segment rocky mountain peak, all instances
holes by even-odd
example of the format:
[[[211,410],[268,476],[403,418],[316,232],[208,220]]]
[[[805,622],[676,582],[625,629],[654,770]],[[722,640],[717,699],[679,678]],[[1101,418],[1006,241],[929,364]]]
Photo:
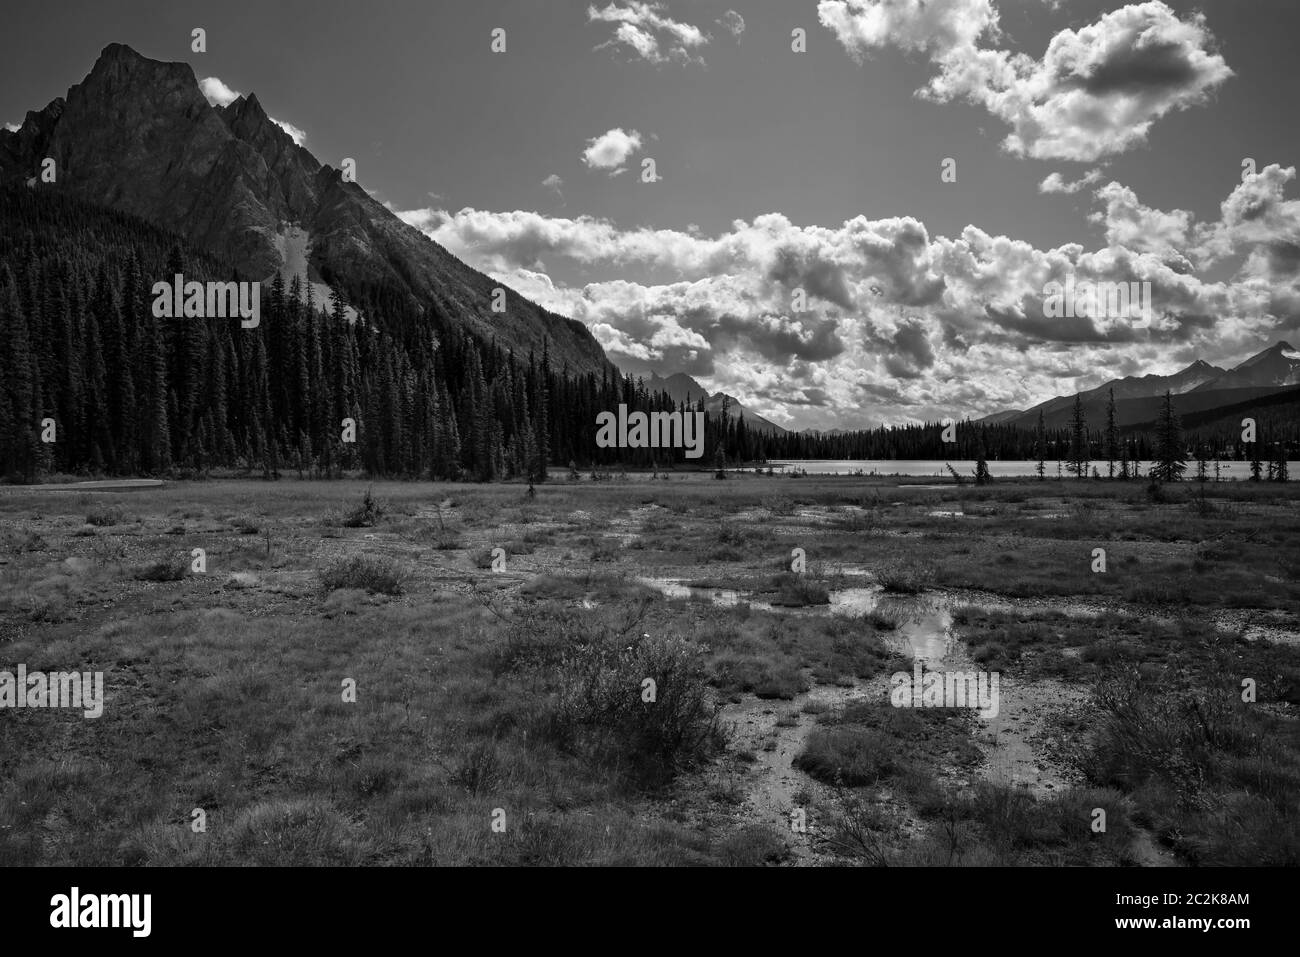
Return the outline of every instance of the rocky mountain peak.
[[[600,375],[612,368],[596,340],[580,322],[552,314],[511,292],[504,314],[491,307],[499,283],[469,267],[385,208],[356,183],[345,184],[286,133],[251,92],[222,108],[209,105],[189,64],[148,59],[121,43],[107,45],[85,79],[13,132],[0,131],[0,181],[30,180],[48,155],[57,161],[57,183],[40,185],[144,218],[228,259],[245,276],[265,279],[288,270],[315,285],[327,274],[343,291],[382,288],[523,356],[548,346],[555,367]]]

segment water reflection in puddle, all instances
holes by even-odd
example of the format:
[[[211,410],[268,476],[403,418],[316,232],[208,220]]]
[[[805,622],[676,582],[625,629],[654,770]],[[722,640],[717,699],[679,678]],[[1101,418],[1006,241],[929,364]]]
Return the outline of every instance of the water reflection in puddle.
[[[907,647],[914,660],[941,661],[950,650],[952,618],[950,601],[937,596],[891,595],[878,586],[851,588],[831,592],[829,606],[810,606],[800,609],[778,609],[769,603],[755,600],[738,590],[692,586],[681,581],[669,579],[641,578],[641,582],[660,591],[666,598],[708,601],[721,607],[732,607],[743,603],[759,610],[817,614],[827,612],[852,617],[875,613],[897,624],[891,634],[900,647]]]
[[[952,616],[949,602],[936,596],[892,595],[878,587],[849,589],[831,593],[831,613],[855,616],[874,613],[897,623],[893,635],[909,648],[914,659],[937,661],[943,659],[950,649]]]
[[[667,598],[674,599],[708,601],[718,606],[731,607],[743,603],[760,610],[775,610],[773,605],[747,597],[745,593],[732,589],[692,586],[678,580],[667,579],[641,578],[640,582],[658,590]]]

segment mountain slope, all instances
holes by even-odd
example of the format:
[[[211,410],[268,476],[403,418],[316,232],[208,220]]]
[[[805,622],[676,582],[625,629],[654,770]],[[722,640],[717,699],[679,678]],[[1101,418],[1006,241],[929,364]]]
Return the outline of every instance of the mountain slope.
[[[1252,356],[1217,378],[1200,386],[1195,390],[1249,388],[1279,388],[1300,384],[1300,352],[1287,343],[1281,341]]]
[[[231,261],[246,279],[265,279],[285,269],[292,259],[304,260],[311,282],[335,287],[353,300],[384,289],[400,289],[413,307],[435,311],[443,318],[525,356],[548,341],[553,366],[598,375],[611,368],[599,344],[581,322],[555,315],[507,289],[505,313],[491,311],[493,291],[502,284],[474,270],[398,218],[355,183],[345,183],[339,171],[320,163],[269,118],[255,95],[241,97],[223,108],[208,105],[188,64],[154,61],[121,44],[106,46],[87,78],[39,112],[31,112],[17,132],[0,131],[0,177],[31,179],[47,156],[56,160],[57,182],[39,188],[62,190],[82,199],[137,215]]]
[[[646,388],[652,393],[663,391],[678,402],[696,402],[703,396],[705,400],[705,410],[716,416],[721,413],[723,400],[729,399],[729,413],[733,416],[744,415],[746,426],[753,430],[774,435],[784,435],[788,431],[746,407],[736,399],[721,393],[712,394],[689,375],[679,372],[664,378],[652,372],[644,380]]]
[[[1083,398],[1085,414],[1090,422],[1103,421],[1109,396],[1109,390],[1113,388],[1117,406],[1117,416],[1124,425],[1132,423],[1124,420],[1121,412],[1125,400],[1134,400],[1163,395],[1167,389],[1176,395],[1189,392],[1222,375],[1226,371],[1198,359],[1186,368],[1168,376],[1151,374],[1114,379],[1093,389],[1079,393]],[[1075,395],[1053,397],[1018,414],[996,413],[981,420],[989,425],[1004,422],[1024,428],[1036,428],[1040,409],[1043,413],[1046,426],[1050,428],[1065,425],[1070,421]]]

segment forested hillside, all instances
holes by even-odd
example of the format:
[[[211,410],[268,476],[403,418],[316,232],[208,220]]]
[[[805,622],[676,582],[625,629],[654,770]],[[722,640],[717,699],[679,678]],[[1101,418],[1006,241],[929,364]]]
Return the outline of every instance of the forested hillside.
[[[575,376],[552,367],[547,351],[520,357],[462,331],[435,310],[417,312],[403,290],[371,285],[351,302],[364,318],[353,324],[344,319],[342,302],[308,304],[278,281],[262,289],[261,324],[248,330],[232,319],[155,319],[151,286],[180,272],[188,280],[240,280],[233,267],[136,218],[41,190],[0,189],[0,365],[6,372],[0,395],[0,472],[29,481],[43,473],[198,474],[215,467],[251,469],[272,476],[288,471],[327,476],[359,468],[373,475],[424,478],[542,477],[543,463],[661,463],[683,460],[681,450],[596,449],[595,414],[624,402],[634,409],[673,411],[672,399],[647,394],[628,378]],[[42,442],[43,419],[54,420],[55,442]],[[355,442],[343,442],[344,419],[356,421]],[[712,457],[715,421],[706,435]]]

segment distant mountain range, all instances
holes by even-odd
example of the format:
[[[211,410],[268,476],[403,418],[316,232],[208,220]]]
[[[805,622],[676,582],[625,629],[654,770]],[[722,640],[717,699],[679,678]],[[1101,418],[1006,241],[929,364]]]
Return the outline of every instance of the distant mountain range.
[[[507,289],[504,312],[492,311],[494,290],[502,284],[471,268],[381,205],[355,182],[345,182],[340,170],[321,163],[270,118],[255,95],[242,96],[223,107],[209,105],[187,63],[155,61],[117,43],[107,46],[85,79],[41,110],[29,112],[18,131],[0,131],[0,180],[18,179],[140,217],[228,260],[250,281],[291,273],[306,279],[322,305],[333,287],[351,300],[377,290],[401,290],[410,305],[524,356],[548,344],[553,368],[600,375],[613,369],[599,344],[581,322],[556,315]],[[55,183],[47,185],[39,177],[45,157],[55,159]]]
[[[648,377],[642,377],[647,390],[652,393],[662,391],[679,403],[689,402],[693,404],[704,396],[706,410],[712,415],[720,415],[724,399],[729,399],[729,412],[733,417],[743,414],[747,428],[775,435],[785,435],[787,430],[773,423],[745,406],[736,399],[721,392],[711,394],[688,374],[676,373],[664,378],[651,372]]]
[[[1092,427],[1104,422],[1110,391],[1114,390],[1117,423],[1124,428],[1155,420],[1163,395],[1168,391],[1180,397],[1175,404],[1180,415],[1199,414],[1272,394],[1300,384],[1300,353],[1287,342],[1278,342],[1228,370],[1198,360],[1178,372],[1166,376],[1151,374],[1114,379],[1093,389],[1077,393],[1082,398],[1085,417]],[[1010,410],[991,414],[975,421],[988,424],[1007,424],[1028,429],[1036,428],[1041,410],[1046,428],[1061,428],[1070,424],[1076,394],[1052,398],[1025,410]]]

